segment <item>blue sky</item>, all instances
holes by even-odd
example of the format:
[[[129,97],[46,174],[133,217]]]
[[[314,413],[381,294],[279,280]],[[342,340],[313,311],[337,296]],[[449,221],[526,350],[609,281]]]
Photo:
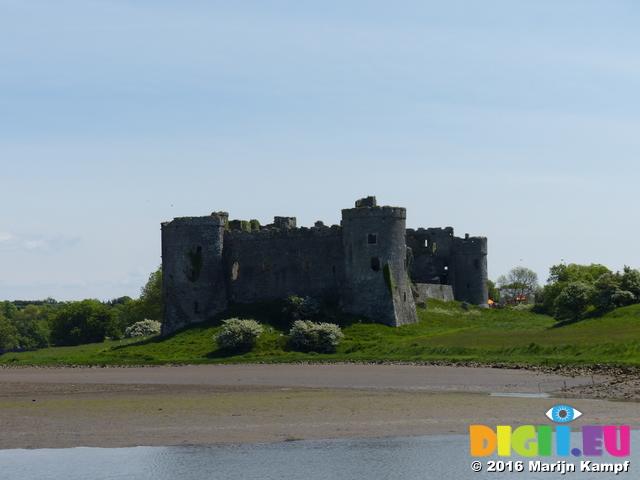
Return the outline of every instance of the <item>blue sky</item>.
[[[0,300],[54,298],[58,300],[108,299],[124,295],[137,297],[148,276],[160,263],[160,223],[178,216],[198,216],[225,209],[232,217],[269,223],[274,215],[297,216],[299,225],[310,226],[317,220],[339,224],[341,210],[363,196],[376,195],[379,203],[407,207],[409,227],[454,227],[456,234],[489,237],[489,275],[493,280],[518,264],[535,270],[544,284],[549,267],[560,262],[601,263],[612,269],[640,268],[637,245],[640,236],[638,192],[640,137],[640,3],[629,1],[324,1],[18,1],[0,1],[0,208]]]

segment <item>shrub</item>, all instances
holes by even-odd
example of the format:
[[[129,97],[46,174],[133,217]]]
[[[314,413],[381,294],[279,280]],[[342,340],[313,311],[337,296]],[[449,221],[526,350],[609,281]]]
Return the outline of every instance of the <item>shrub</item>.
[[[528,304],[520,303],[522,304],[518,304],[511,307],[511,310],[516,311],[532,311],[534,305],[532,304]]]
[[[287,315],[291,321],[302,320],[302,319],[306,320],[318,315],[319,314],[321,305],[318,301],[310,297],[299,297],[295,295],[290,295],[285,300],[286,305],[282,312]]]
[[[231,351],[248,351],[252,348],[263,331],[263,328],[257,321],[248,319],[243,320],[236,318],[223,320],[224,325],[219,335],[213,337],[216,343],[220,349]]]
[[[290,338],[293,345],[301,349],[326,353],[333,352],[344,335],[341,331],[339,326],[331,323],[317,323],[299,320],[294,322],[293,326],[290,331]]]
[[[156,335],[161,333],[161,323],[153,320],[146,319],[135,323],[129,327],[127,327],[125,331],[124,338],[128,338],[140,336]]]

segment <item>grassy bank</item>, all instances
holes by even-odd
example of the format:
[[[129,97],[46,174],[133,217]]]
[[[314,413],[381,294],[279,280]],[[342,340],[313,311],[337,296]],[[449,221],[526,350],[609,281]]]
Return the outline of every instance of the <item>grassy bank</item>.
[[[344,339],[334,354],[301,353],[290,347],[287,336],[288,326],[281,313],[281,305],[277,303],[257,305],[236,305],[211,321],[191,327],[166,338],[157,337],[113,341],[76,347],[64,347],[43,349],[36,352],[12,353],[0,356],[0,364],[16,365],[85,364],[109,364],[118,365],[184,363],[217,363],[335,361],[437,361],[500,363],[525,363],[539,365],[574,364],[605,364],[629,366],[640,366],[640,305],[619,308],[602,317],[560,325],[553,318],[528,312],[471,307],[464,311],[457,302],[430,300],[428,309],[418,308],[419,323],[395,328],[369,322],[358,317],[341,315],[336,308],[326,313],[343,327]],[[217,350],[212,337],[221,327],[222,318],[254,318],[264,324],[265,331],[252,352],[236,356],[227,355]]]

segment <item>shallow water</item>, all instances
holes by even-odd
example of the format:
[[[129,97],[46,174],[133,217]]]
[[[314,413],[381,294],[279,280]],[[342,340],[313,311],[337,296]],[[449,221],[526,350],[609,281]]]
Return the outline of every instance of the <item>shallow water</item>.
[[[549,393],[510,393],[498,392],[489,393],[489,396],[503,396],[507,397],[528,398],[550,398],[553,396]]]
[[[560,475],[556,473],[529,473],[528,459],[520,456],[475,458],[469,455],[469,435],[316,440],[276,443],[163,447],[43,449],[37,450],[0,450],[0,472],[6,478],[78,480],[95,479],[179,480],[200,479],[301,479],[316,480],[339,479],[366,480],[381,479],[490,479],[511,478],[545,479]],[[618,459],[605,453],[601,460],[594,457],[536,457],[532,459],[551,463],[561,460],[575,464],[579,471],[580,460],[620,463],[630,459],[631,467],[629,473],[599,473],[593,478],[640,478],[640,455],[636,454],[633,446],[640,445],[640,431],[633,431],[631,441],[632,456]],[[487,461],[519,461],[524,461],[524,472],[487,472]],[[477,474],[471,470],[471,463],[476,460],[482,461],[483,470]],[[590,473],[578,472],[565,474],[570,478],[580,478]],[[571,445],[580,441],[580,435],[576,432]]]

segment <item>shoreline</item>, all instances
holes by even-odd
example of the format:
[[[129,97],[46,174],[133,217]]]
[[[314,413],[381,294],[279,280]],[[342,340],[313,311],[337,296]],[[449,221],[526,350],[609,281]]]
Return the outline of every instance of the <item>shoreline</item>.
[[[308,439],[466,434],[471,424],[520,426],[549,423],[543,413],[559,402],[557,398],[540,398],[537,394],[556,392],[570,396],[583,391],[598,395],[603,385],[621,385],[619,378],[602,375],[563,375],[519,369],[448,366],[325,364],[320,365],[235,365],[170,366],[134,368],[105,367],[89,368],[0,368],[0,449],[23,448],[114,447],[250,443]],[[572,424],[578,428],[583,424],[623,424],[640,429],[640,411],[633,402],[597,401],[586,398],[572,398],[569,404],[584,414]],[[494,396],[489,393],[530,396]]]

